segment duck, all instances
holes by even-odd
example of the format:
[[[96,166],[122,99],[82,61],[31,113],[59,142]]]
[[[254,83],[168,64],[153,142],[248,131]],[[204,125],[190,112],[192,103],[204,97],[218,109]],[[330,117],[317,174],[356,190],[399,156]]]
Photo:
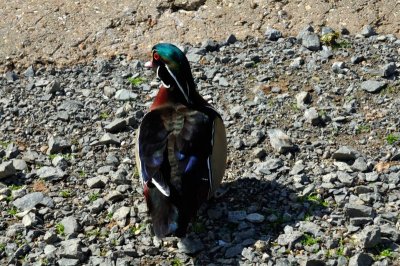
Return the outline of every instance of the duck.
[[[227,146],[226,131],[221,114],[199,94],[193,77],[188,59],[178,47],[169,43],[159,43],[152,47],[150,60],[144,66],[154,70],[161,83],[149,110],[144,116],[137,130],[135,151],[137,168],[143,189],[144,196],[151,219],[154,235],[160,238],[171,236],[184,237],[187,233],[188,226],[195,218],[199,209],[202,204],[213,197],[221,183],[225,172],[227,157]]]

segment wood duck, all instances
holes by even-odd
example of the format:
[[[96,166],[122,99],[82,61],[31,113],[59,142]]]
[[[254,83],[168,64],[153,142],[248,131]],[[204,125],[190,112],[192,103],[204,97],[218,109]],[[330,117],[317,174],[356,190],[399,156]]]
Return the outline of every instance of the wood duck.
[[[160,238],[170,235],[181,237],[185,235],[189,223],[195,216],[201,204],[211,197],[221,183],[226,168],[227,146],[225,128],[220,114],[198,94],[187,58],[180,49],[170,43],[159,43],[152,48],[152,59],[144,66],[154,69],[161,83],[158,93],[148,112],[144,117],[138,130],[136,146],[136,161],[143,188],[144,194],[151,217],[155,235]]]

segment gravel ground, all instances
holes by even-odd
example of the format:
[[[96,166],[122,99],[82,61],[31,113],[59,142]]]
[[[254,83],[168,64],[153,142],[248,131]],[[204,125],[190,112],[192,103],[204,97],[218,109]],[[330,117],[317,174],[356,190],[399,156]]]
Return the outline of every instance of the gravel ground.
[[[97,60],[81,65],[60,69],[31,66],[21,73],[7,71],[0,80],[0,265],[308,265],[380,265],[400,265],[400,222],[399,218],[400,194],[400,84],[399,80],[400,40],[392,35],[375,35],[373,28],[366,28],[358,35],[337,37],[328,27],[317,33],[308,26],[295,37],[282,38],[281,32],[269,28],[263,38],[248,38],[240,42],[230,35],[222,44],[208,39],[198,47],[185,46],[200,93],[221,111],[227,127],[229,152],[226,176],[217,197],[204,206],[184,239],[170,237],[160,240],[153,236],[133,158],[135,130],[155,95],[158,83],[153,72],[143,68],[143,62],[130,60],[122,55],[110,60]]]

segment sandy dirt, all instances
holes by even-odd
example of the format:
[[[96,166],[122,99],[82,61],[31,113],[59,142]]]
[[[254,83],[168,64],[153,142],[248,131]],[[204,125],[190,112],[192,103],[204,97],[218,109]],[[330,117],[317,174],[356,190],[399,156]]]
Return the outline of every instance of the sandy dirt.
[[[262,37],[267,27],[274,27],[282,31],[284,35],[296,35],[306,24],[311,24],[318,30],[323,26],[329,26],[339,31],[343,27],[347,28],[351,34],[358,34],[364,25],[369,24],[373,25],[379,34],[393,34],[400,38],[400,1],[396,0],[342,0],[323,0],[271,1],[251,0],[247,1],[203,0],[188,0],[148,1],[126,0],[115,1],[97,0],[66,1],[56,0],[49,1],[33,0],[0,1],[0,72],[10,69],[23,69],[29,65],[52,64],[58,66],[69,65],[100,57],[107,57],[124,54],[132,58],[143,58],[154,44],[161,41],[197,44],[208,38],[223,42],[231,33],[240,39],[250,36]]]

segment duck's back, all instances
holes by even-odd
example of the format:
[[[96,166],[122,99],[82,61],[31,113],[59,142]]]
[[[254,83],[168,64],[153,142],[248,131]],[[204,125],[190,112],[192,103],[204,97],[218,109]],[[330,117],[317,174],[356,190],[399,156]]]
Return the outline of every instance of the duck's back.
[[[188,222],[195,214],[201,203],[211,196],[220,183],[226,167],[226,139],[224,125],[219,115],[210,107],[205,107],[204,111],[191,109],[184,105],[169,105],[154,109],[144,117],[138,132],[137,147],[137,161],[139,172],[143,182],[146,199],[152,218],[155,232],[158,236],[163,236],[177,229],[185,231]]]

